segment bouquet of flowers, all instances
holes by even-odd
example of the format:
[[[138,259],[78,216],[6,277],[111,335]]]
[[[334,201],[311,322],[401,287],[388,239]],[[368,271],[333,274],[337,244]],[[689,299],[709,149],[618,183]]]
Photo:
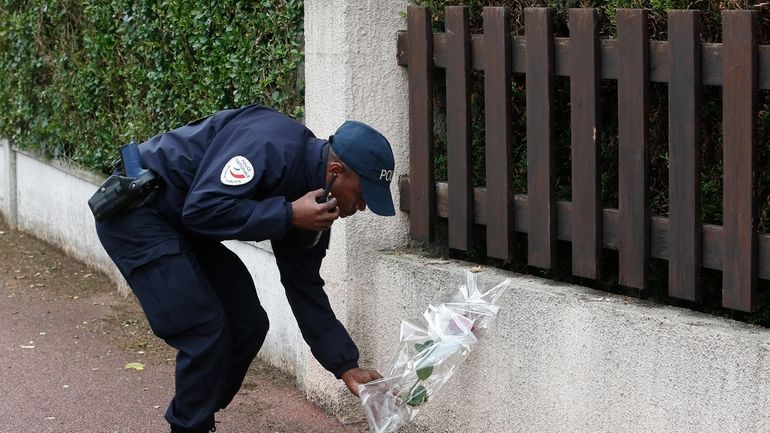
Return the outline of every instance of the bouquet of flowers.
[[[482,293],[477,286],[475,273],[466,272],[466,283],[452,296],[436,305],[430,304],[419,319],[402,321],[399,344],[390,363],[390,368],[383,378],[359,386],[360,399],[372,433],[390,433],[415,418],[419,411],[444,384],[466,358],[484,332],[490,327],[499,309],[497,301],[510,284],[510,280],[506,280],[489,290]]]

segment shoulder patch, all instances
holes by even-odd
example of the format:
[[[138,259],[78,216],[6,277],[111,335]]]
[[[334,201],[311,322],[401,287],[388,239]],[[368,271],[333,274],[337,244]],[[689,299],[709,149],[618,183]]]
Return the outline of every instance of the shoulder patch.
[[[221,182],[224,184],[233,186],[245,184],[251,181],[254,175],[253,167],[249,160],[242,156],[235,156],[226,163],[221,173]]]

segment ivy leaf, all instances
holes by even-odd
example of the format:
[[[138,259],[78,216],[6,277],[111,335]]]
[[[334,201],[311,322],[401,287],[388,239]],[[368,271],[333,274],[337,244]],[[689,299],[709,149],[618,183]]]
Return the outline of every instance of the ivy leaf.
[[[433,366],[426,366],[428,367],[424,367],[417,370],[416,373],[419,379],[424,381],[425,380],[429,377],[431,376],[433,370]]]
[[[418,385],[413,391],[406,402],[409,406],[415,407],[423,404],[428,400],[427,389],[422,385]]]

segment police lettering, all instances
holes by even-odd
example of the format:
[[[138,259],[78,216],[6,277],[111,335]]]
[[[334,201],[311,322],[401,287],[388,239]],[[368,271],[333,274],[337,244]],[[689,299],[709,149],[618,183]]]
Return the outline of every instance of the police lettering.
[[[382,180],[383,178],[387,181],[389,182],[391,179],[393,175],[393,170],[388,170],[382,169],[384,170],[381,170],[380,178],[378,179]]]

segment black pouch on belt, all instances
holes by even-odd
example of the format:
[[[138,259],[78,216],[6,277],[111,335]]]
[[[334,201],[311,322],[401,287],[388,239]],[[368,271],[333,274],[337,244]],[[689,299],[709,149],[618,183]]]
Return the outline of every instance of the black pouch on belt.
[[[88,202],[90,208],[96,220],[100,222],[105,220],[113,216],[130,205],[148,195],[152,190],[157,182],[155,174],[149,170],[137,178],[133,178],[117,175],[110,176],[91,197]]]
[[[101,222],[113,216],[122,210],[137,202],[151,193],[157,183],[157,176],[150,170],[142,169],[137,145],[134,141],[121,148],[122,173],[110,176],[89,199],[88,204],[97,222]]]

